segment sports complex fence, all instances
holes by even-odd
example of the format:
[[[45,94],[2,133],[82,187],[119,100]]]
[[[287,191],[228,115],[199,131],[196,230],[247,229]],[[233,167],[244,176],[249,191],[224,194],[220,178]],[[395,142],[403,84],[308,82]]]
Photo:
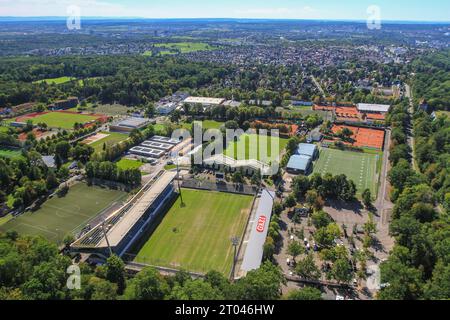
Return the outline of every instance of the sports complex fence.
[[[181,187],[185,188],[203,190],[223,192],[240,194],[249,195],[256,195],[259,189],[257,186],[240,184],[232,184],[224,182],[216,182],[194,179],[183,179],[181,183]]]

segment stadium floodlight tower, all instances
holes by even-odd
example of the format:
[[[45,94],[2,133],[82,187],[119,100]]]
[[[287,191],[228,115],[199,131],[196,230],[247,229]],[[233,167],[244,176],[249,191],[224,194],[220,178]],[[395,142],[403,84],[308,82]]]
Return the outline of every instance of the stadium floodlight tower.
[[[235,269],[237,261],[237,248],[239,245],[240,241],[239,237],[235,236],[231,238],[231,241],[234,248],[233,264],[232,269],[231,276],[231,280],[233,280],[235,275]]]
[[[181,152],[177,152],[176,157],[177,176],[177,180],[178,190],[180,195],[181,205],[183,208],[184,204],[183,197],[182,195],[180,183],[179,164],[179,157],[181,154]]]
[[[108,247],[110,256],[112,256],[113,252],[111,247],[109,241],[107,234],[107,230],[105,226],[105,222],[107,221],[103,220],[101,227],[102,230]]]

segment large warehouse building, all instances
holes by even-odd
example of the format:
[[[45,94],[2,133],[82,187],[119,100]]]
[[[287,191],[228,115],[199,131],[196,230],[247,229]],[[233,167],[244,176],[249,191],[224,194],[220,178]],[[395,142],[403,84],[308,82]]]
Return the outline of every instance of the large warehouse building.
[[[203,106],[204,107],[209,107],[218,106],[222,104],[225,100],[224,98],[220,98],[200,97],[187,97],[183,102],[191,105],[195,105],[198,104]]]
[[[287,165],[286,169],[288,173],[295,174],[301,174],[305,175],[309,174],[312,170],[312,165],[313,161],[319,157],[319,151],[318,146],[314,144],[304,143],[300,143],[294,155],[290,159]]]
[[[391,106],[389,105],[376,104],[372,104],[358,103],[357,106],[358,111],[362,113],[387,113],[389,110]]]
[[[151,119],[145,118],[130,117],[126,119],[110,126],[110,131],[117,132],[130,132],[136,129],[141,129],[154,122]]]
[[[298,146],[296,153],[296,155],[301,155],[310,157],[312,161],[316,160],[319,155],[319,151],[317,145],[313,144],[304,143],[300,143]]]

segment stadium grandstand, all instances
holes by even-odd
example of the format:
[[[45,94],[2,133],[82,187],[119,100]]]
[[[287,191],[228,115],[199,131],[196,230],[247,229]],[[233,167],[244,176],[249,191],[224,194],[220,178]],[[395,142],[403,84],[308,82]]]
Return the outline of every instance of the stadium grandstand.
[[[119,256],[123,256],[129,249],[141,236],[146,229],[155,219],[160,213],[165,205],[172,197],[175,193],[174,181],[177,173],[173,172],[160,171],[157,175],[142,188],[139,193],[121,208],[112,214],[101,223],[84,234],[79,235],[78,239],[71,245],[71,250],[74,252],[93,254],[102,259],[106,257],[111,253],[115,253]]]

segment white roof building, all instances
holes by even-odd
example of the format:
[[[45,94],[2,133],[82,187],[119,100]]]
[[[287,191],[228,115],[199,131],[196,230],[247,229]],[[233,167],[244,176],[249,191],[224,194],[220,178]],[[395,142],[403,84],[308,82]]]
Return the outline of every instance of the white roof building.
[[[357,105],[357,109],[361,112],[370,112],[387,113],[389,110],[391,106],[390,105],[374,104],[370,104],[360,103],[358,104]]]
[[[200,97],[191,97],[193,96],[186,98],[184,101],[184,103],[193,104],[200,104],[206,106],[214,106],[221,105],[225,100],[224,98],[220,98]]]

